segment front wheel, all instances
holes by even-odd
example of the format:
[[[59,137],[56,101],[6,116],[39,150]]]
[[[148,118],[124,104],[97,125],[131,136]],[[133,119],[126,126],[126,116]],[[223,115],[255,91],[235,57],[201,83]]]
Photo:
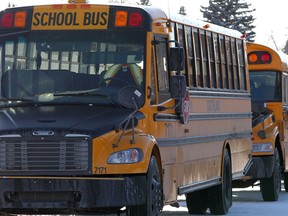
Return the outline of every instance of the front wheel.
[[[231,161],[229,153],[227,149],[225,149],[224,156],[223,164],[222,181],[220,185],[215,186],[210,189],[209,190],[208,194],[209,200],[209,206],[211,214],[216,215],[222,215],[227,214],[229,209],[232,205],[232,174]]]
[[[279,155],[277,148],[275,149],[274,158],[274,169],[271,177],[269,178],[261,179],[260,182],[260,190],[264,201],[277,201],[278,199],[281,188],[281,169]]]
[[[283,175],[284,184],[285,192],[288,192],[288,173],[285,172]]]
[[[132,206],[127,208],[127,216],[145,215],[146,216],[157,216],[160,212],[163,206],[162,191],[162,183],[161,179],[159,165],[158,167],[157,161],[154,155],[152,155],[150,159],[150,165],[149,163],[148,173],[146,174],[147,180],[147,184],[146,199],[145,204],[138,206]]]

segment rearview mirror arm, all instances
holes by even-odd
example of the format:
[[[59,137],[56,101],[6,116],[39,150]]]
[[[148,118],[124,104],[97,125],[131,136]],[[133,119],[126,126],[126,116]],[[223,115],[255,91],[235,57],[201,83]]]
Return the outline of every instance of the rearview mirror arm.
[[[125,119],[117,126],[115,130],[117,132],[120,128],[121,130],[121,125],[126,121],[124,128],[122,130],[121,134],[118,139],[117,143],[112,144],[112,147],[115,148],[119,146],[119,142],[120,142],[131,120],[132,122],[132,129],[131,127],[132,133],[132,137],[130,143],[131,144],[135,144],[135,135],[134,131],[135,123],[134,116],[137,112],[139,109],[135,100],[133,96],[132,100],[135,107],[135,110]]]

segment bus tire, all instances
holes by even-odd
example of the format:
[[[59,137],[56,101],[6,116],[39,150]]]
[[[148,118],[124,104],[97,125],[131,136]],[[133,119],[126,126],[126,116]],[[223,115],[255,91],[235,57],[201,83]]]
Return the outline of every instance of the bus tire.
[[[221,184],[213,187],[209,189],[208,195],[209,201],[209,206],[211,214],[216,215],[222,215],[227,214],[229,209],[232,205],[232,174],[231,161],[229,153],[227,149],[226,148],[224,154],[223,173],[222,180]]]
[[[284,172],[283,175],[284,184],[285,192],[288,192],[288,173]]]
[[[4,212],[3,213],[0,209],[0,216],[10,216],[11,214]]]
[[[193,192],[186,194],[186,204],[190,215],[191,214],[205,214],[207,210],[208,206],[207,197],[207,190],[205,189],[203,190],[201,190]]]
[[[275,148],[274,159],[275,157],[274,169],[271,177],[269,178],[261,179],[260,182],[260,190],[264,201],[277,201],[278,199],[281,188],[281,169],[280,164],[279,153],[277,148]]]
[[[162,186],[160,172],[159,166],[158,166],[156,158],[153,154],[150,159],[149,167],[148,169],[148,173],[146,174],[147,180],[147,184],[146,199],[145,204],[138,206],[132,206],[127,208],[127,212],[126,215],[131,216],[141,215],[150,216],[157,216],[160,212],[162,210],[163,204]]]

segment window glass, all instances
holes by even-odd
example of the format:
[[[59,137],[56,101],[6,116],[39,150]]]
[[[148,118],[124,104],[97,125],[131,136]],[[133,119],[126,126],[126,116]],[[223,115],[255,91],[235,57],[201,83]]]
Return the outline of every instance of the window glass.
[[[152,106],[154,104],[156,104],[156,85],[155,80],[154,65],[154,56],[153,58],[154,54],[152,49],[151,51],[152,55],[151,56],[151,87],[150,85],[151,91],[151,102]]]
[[[215,61],[214,46],[213,42],[214,42],[212,35],[212,33],[211,32],[207,32],[208,47],[209,51],[210,70],[210,75],[212,88],[216,88],[217,81],[216,78],[216,72]]]
[[[222,70],[220,58],[220,47],[219,43],[220,45],[219,37],[217,33],[213,33],[214,47],[215,53],[216,69],[216,74],[218,82],[218,88],[223,88],[223,81]]]
[[[119,89],[128,86],[133,86],[138,88],[144,95],[145,79],[145,53],[146,33],[135,33],[119,32],[116,36],[105,31],[90,32],[78,30],[69,35],[54,31],[47,32],[37,31],[16,34],[2,37],[1,39],[3,64],[0,68],[2,95],[0,97],[26,98],[34,102],[49,103],[99,103],[109,106],[119,106],[118,100],[114,100],[104,99],[110,97],[112,92],[119,92]],[[162,66],[161,71],[168,73],[167,65],[167,48],[162,54],[162,49],[157,50],[162,56],[159,61]],[[165,91],[169,92],[168,78],[161,77],[161,86]],[[108,73],[109,69],[114,81],[104,81],[104,75]],[[87,91],[87,97],[84,93],[80,100],[79,91],[83,92]],[[88,93],[94,94],[89,96]],[[101,90],[101,94],[97,92]]]
[[[159,92],[158,102],[160,103],[171,98],[171,95],[169,91],[169,74],[168,67],[167,62],[168,64],[167,57],[167,38],[156,37],[156,39],[163,42],[155,46],[156,63],[157,71],[158,90]]]
[[[240,81],[239,76],[238,64],[237,51],[236,52],[237,47],[236,40],[235,38],[231,38],[232,44],[231,42],[232,54],[233,67],[234,81],[235,85],[235,89],[240,90],[240,84],[239,86]]]
[[[220,49],[221,53],[220,51],[221,59],[221,68],[223,80],[223,88],[227,89],[228,87],[228,73],[227,69],[226,54],[225,39],[223,35],[221,35],[220,38],[220,44],[221,48]]]
[[[210,88],[210,84],[209,69],[208,54],[207,50],[206,35],[205,31],[201,30],[200,32],[201,42],[202,50],[201,48],[202,54],[203,65],[202,69],[204,78],[204,82],[203,86],[206,87]]]
[[[243,90],[247,90],[246,77],[246,72],[245,59],[244,55],[245,56],[244,42],[241,40],[237,39],[237,48],[238,56],[239,62],[238,60],[240,71],[240,79],[241,89]]]
[[[252,71],[249,73],[250,81],[251,93],[252,103],[275,102],[279,102],[282,100],[281,89],[281,78],[280,73],[279,73],[272,71],[260,71],[262,72],[257,71],[257,72]]]
[[[233,72],[232,57],[232,52],[231,48],[230,37],[225,37],[226,45],[227,61],[227,71],[228,69],[227,73],[228,77],[229,89],[234,89],[234,76]]]
[[[186,35],[188,54],[188,62],[189,72],[188,72],[190,76],[190,86],[195,87],[196,85],[195,69],[194,58],[193,41],[192,35],[192,31],[191,27],[186,27]]]
[[[168,77],[167,58],[167,53],[166,44],[164,43],[165,44],[160,44],[156,46],[156,53],[157,65],[158,79],[159,87],[158,85],[159,91],[168,91],[169,89],[168,81]]]
[[[287,93],[287,90],[288,80],[286,75],[283,76],[282,91],[283,93],[282,98],[284,99],[282,99],[285,105],[287,105],[287,100],[288,102],[287,97],[288,97]]]
[[[196,60],[195,71],[197,79],[198,85],[198,86],[203,87],[203,80],[202,73],[201,60],[200,41],[199,36],[198,29],[194,28],[196,29],[193,29],[194,45],[195,46]]]

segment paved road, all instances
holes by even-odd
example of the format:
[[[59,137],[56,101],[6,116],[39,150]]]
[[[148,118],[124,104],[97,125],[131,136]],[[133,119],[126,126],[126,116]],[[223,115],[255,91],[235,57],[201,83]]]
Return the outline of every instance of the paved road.
[[[270,216],[288,216],[288,194],[282,188],[279,198],[278,202],[263,202],[259,187],[255,187],[253,188],[237,189],[233,189],[233,204],[229,211],[228,216]],[[190,215],[188,212],[184,198],[185,197],[180,197],[180,207],[176,208],[168,206],[165,206],[161,215],[162,216],[186,216]],[[208,209],[206,215],[211,215]]]
[[[258,186],[253,188],[237,189],[233,189],[233,204],[228,213],[227,216],[288,216],[288,193],[282,188],[278,201],[274,202],[264,202],[261,195],[260,190]],[[188,212],[185,200],[185,196],[181,196],[179,199],[180,208],[177,208],[169,206],[165,206],[160,216],[192,216]],[[206,215],[211,215],[208,209]],[[117,216],[114,213],[113,216]],[[123,216],[126,214],[121,214]]]

